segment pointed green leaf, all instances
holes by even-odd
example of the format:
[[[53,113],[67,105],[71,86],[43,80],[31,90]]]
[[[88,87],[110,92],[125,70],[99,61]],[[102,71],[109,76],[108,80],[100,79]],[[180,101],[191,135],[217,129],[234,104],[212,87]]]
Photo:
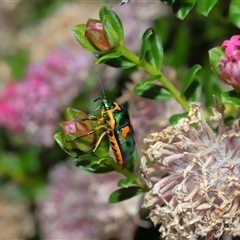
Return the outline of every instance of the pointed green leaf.
[[[100,9],[99,16],[102,21],[103,21],[104,17],[107,16],[110,18],[110,22],[112,27],[118,35],[120,44],[121,43],[123,43],[124,37],[124,32],[121,20],[120,19],[116,13],[109,7],[105,6],[104,6]]]
[[[118,68],[126,69],[129,68],[134,67],[136,64],[132,62],[128,59],[122,56],[120,56],[120,57],[107,60],[105,63],[106,64],[113,67]]]
[[[133,183],[137,178],[138,180],[138,176],[135,174],[130,175],[129,177],[119,180],[118,185],[120,187],[124,188],[128,188],[131,183]]]
[[[108,53],[100,56],[96,58],[94,62],[97,64],[103,63],[111,59],[119,58],[122,54],[122,51],[116,51],[114,52]],[[98,56],[97,54],[96,56]]]
[[[240,28],[240,4],[239,0],[232,0],[229,7],[229,17],[232,23],[239,28]]]
[[[110,18],[109,16],[105,16],[103,19],[102,25],[103,23],[103,28],[104,34],[110,47],[113,48],[117,47],[118,46],[120,42],[118,34],[114,29],[111,24]]]
[[[183,86],[181,92],[183,95],[185,92],[191,84],[195,79],[195,75],[201,68],[202,67],[198,64],[197,64],[193,66],[189,71],[184,81]]]
[[[200,101],[202,90],[202,86],[198,80],[196,78],[195,81],[193,81],[185,92],[184,95],[188,101],[188,102],[199,101]]]
[[[177,114],[173,115],[169,120],[169,122],[173,125],[178,123],[180,119],[184,118],[188,116],[188,113],[187,112],[183,112],[185,113]]]
[[[240,93],[234,90],[230,90],[232,91],[223,92],[221,95],[221,97],[222,103],[226,104],[227,103],[233,104],[240,105]]]
[[[163,49],[161,41],[159,36],[155,33],[153,29],[148,29],[146,32],[147,37],[148,35],[147,39],[145,39],[144,49],[144,53],[146,61],[154,68],[158,70],[160,69],[163,59]]]
[[[73,160],[73,164],[78,167],[86,171],[93,173],[105,173],[109,172],[114,171],[113,167],[112,167],[110,162],[113,161],[114,161],[111,157],[107,156],[100,158],[93,154],[87,154],[79,156]]]
[[[139,60],[143,59],[148,48],[148,46],[147,46],[149,38],[153,33],[152,29],[149,29],[144,33],[141,47],[139,56]]]
[[[126,188],[122,188],[115,191],[111,194],[108,200],[108,202],[112,204],[115,203],[126,200],[133,197],[138,195],[144,193],[144,190],[142,188],[133,186],[132,187]]]
[[[84,24],[81,24],[74,26],[72,29],[77,40],[83,47],[94,53],[99,51],[90,43],[90,42],[87,38],[84,33],[86,29],[86,25]]]
[[[207,17],[209,13],[217,2],[217,0],[209,0],[205,1],[201,0],[197,0],[196,4],[196,8],[197,12],[198,12],[203,15]]]
[[[195,0],[177,0],[179,1],[175,1],[172,6],[173,11],[177,18],[181,19],[182,20],[187,16],[194,6],[195,4]]]
[[[151,99],[159,100],[168,99],[172,98],[172,94],[168,91],[168,89],[162,86],[161,86],[154,84],[150,83],[160,78],[160,75],[154,75],[144,80],[143,80],[136,85],[133,91],[136,95]]]

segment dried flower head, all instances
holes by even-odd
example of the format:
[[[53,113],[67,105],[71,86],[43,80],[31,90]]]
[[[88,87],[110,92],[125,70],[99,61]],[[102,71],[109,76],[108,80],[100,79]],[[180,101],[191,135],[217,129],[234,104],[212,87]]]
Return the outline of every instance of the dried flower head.
[[[195,103],[190,105],[190,111],[187,117],[180,120],[176,125],[170,126],[159,133],[152,133],[144,140],[150,147],[145,151],[145,155],[141,160],[141,169],[142,175],[151,191],[145,194],[143,207],[150,209],[150,217],[155,225],[161,224],[159,231],[166,240],[179,239],[197,239],[201,237],[205,239],[209,239],[218,238],[225,233],[235,236],[240,235],[239,210],[240,182],[240,138],[239,119],[235,120],[231,128],[225,127],[222,114],[222,109],[218,106],[212,108],[213,115],[210,119],[213,124],[218,127],[216,134],[205,120],[200,104]]]

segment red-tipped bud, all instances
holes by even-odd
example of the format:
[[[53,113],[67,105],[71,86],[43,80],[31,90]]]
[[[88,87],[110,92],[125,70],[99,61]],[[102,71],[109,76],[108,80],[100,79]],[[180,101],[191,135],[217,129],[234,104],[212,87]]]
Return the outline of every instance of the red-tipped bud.
[[[93,19],[89,19],[86,25],[85,35],[91,43],[93,45],[98,49],[103,52],[107,52],[107,51],[111,50],[111,48],[105,36],[103,29],[102,21]]]

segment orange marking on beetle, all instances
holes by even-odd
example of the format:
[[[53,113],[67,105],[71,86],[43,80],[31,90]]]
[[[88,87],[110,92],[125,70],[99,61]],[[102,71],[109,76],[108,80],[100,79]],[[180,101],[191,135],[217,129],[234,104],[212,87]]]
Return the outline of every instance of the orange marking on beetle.
[[[121,133],[124,138],[126,138],[128,134],[130,131],[130,127],[129,126],[125,126],[125,127],[121,129]]]

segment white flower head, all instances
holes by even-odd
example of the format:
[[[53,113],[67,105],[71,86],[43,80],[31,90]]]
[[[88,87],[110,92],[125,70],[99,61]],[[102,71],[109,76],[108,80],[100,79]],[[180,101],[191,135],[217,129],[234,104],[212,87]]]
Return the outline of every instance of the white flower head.
[[[240,187],[240,138],[239,119],[235,120],[231,127],[227,128],[224,124],[222,109],[218,106],[212,108],[213,115],[210,120],[217,128],[216,132],[209,126],[204,117],[200,103],[191,104],[189,113],[187,117],[182,119],[175,125],[170,126],[159,133],[152,133],[144,140],[149,146],[141,160],[141,172],[150,190],[146,193],[144,198],[143,207],[150,209],[150,217],[155,225],[160,225],[160,231],[163,238],[167,240],[178,239],[199,239],[197,238],[211,239],[218,238],[226,233],[235,236],[240,235],[240,213],[239,209]]]

